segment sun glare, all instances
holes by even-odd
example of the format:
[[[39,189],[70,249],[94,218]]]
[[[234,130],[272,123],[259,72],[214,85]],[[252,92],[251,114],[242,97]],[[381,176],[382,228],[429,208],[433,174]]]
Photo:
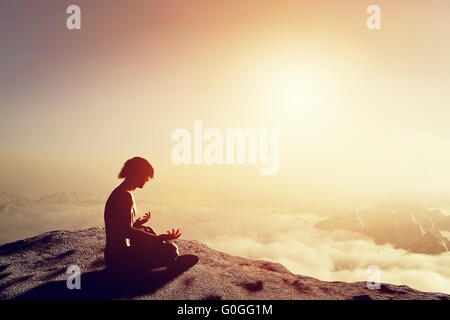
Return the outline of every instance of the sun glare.
[[[312,130],[322,128],[329,117],[333,104],[331,99],[330,74],[326,73],[320,68],[315,68],[313,64],[304,62],[294,59],[285,59],[281,60],[276,59],[262,63],[259,67],[255,77],[255,82],[261,95],[261,100],[263,110],[267,119],[285,127],[295,127],[301,129]]]

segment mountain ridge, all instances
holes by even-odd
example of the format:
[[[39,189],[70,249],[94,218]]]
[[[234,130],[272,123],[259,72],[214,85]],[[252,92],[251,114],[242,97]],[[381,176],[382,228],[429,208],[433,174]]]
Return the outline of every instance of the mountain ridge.
[[[414,204],[396,201],[386,201],[375,204],[374,206],[346,212],[328,217],[323,220],[316,223],[315,228],[328,231],[339,229],[346,230],[363,234],[375,240],[375,243],[381,245],[388,243],[392,244],[396,248],[406,250],[410,252],[426,254],[437,255],[450,252],[450,241],[439,231],[446,231],[448,222],[450,217],[444,215],[438,210],[429,210],[418,204]]]

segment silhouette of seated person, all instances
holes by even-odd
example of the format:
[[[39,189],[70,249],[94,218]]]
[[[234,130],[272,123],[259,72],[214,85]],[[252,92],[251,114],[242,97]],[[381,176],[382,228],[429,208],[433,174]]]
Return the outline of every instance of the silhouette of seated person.
[[[140,271],[146,271],[163,266],[170,267],[178,257],[178,247],[169,241],[179,238],[181,234],[178,229],[169,231],[165,234],[157,235],[153,229],[143,225],[150,219],[151,213],[147,212],[143,217],[136,219],[136,206],[132,192],[137,188],[142,188],[154,175],[154,169],[148,161],[139,157],[135,157],[126,161],[118,176],[124,180],[111,194],[106,202],[104,215],[106,235],[105,260],[108,270],[124,275]]]

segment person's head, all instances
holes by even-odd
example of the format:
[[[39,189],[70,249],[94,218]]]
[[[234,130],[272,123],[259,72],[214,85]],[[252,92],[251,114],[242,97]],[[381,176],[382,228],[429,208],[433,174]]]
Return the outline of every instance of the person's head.
[[[133,188],[142,188],[149,179],[153,178],[154,174],[154,170],[152,166],[146,159],[139,157],[135,157],[126,161],[121,170],[117,178],[124,178],[128,185],[129,185]]]

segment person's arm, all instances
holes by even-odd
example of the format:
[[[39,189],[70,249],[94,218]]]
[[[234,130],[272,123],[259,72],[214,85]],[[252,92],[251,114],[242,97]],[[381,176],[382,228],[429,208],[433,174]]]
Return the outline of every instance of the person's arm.
[[[119,209],[121,220],[120,226],[125,237],[133,241],[133,239],[138,240],[159,242],[173,240],[179,238],[181,235],[178,230],[167,231],[167,234],[158,235],[146,232],[143,230],[132,227],[132,221],[131,210],[133,205],[133,201],[131,195],[127,193],[119,202]]]
[[[131,210],[133,205],[133,201],[130,194],[126,193],[120,200],[118,204],[119,208],[118,209],[121,218],[120,221],[120,227],[124,236],[132,241],[134,239],[139,240],[159,242],[163,241],[165,239],[160,239],[158,236],[133,227],[132,222]]]
[[[178,239],[181,235],[178,228],[176,231],[173,228],[172,231],[167,231],[167,234],[164,234],[158,235],[147,232],[141,229],[137,229],[131,226],[131,220],[130,223],[130,228],[126,234],[126,237],[132,240],[135,239],[158,242],[173,240]]]
[[[132,240],[141,240],[159,242],[164,241],[158,237],[160,236],[153,234],[152,234],[140,229],[136,229],[130,226],[126,233],[126,237]]]
[[[149,210],[143,217],[139,217],[133,224],[133,227],[136,228],[140,229],[144,224],[148,222],[151,216],[151,214]]]

